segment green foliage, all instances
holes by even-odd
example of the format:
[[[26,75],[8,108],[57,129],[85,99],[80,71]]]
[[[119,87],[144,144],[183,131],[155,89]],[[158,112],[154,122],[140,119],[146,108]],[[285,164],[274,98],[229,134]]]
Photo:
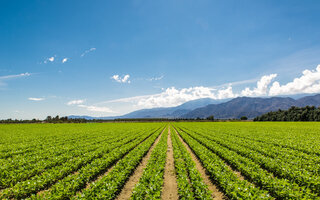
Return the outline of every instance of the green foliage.
[[[239,119],[242,120],[247,120],[249,119],[245,116],[243,116]]]
[[[272,199],[266,191],[255,188],[255,186],[247,181],[238,179],[231,169],[229,169],[222,159],[192,137],[190,135],[183,131],[179,127],[179,133],[185,141],[192,149],[200,160],[209,173],[212,180],[219,185],[230,199]]]
[[[174,154],[175,164],[176,176],[177,174],[178,191],[180,199],[212,199],[211,195],[207,187],[203,181],[199,172],[196,168],[195,164],[192,159],[191,156],[178,137],[174,130],[172,130],[172,141]]]
[[[104,176],[99,180],[95,182],[88,188],[79,193],[74,199],[114,199],[121,190],[129,176],[131,175],[142,159],[146,154],[155,140],[159,135],[161,131],[159,131],[155,134],[154,134],[127,154],[124,158],[117,162],[113,169],[105,176]]]
[[[162,124],[78,124],[67,124],[55,125],[51,124],[31,125],[2,125],[2,129],[0,129],[0,135],[5,136],[9,135],[4,130],[15,130],[15,132],[5,138],[4,142],[13,144],[11,146],[0,147],[0,156],[6,159],[1,161],[0,180],[1,185],[0,198],[12,198],[19,199],[28,197],[35,198],[40,198],[36,193],[49,187],[50,189],[40,194],[53,199],[70,198],[86,186],[87,182],[93,180],[120,159],[146,139],[150,140],[160,133]],[[25,137],[20,137],[22,133]]]
[[[180,123],[176,125],[179,129],[182,136],[198,142],[234,168],[239,171],[251,182],[269,192],[270,195],[278,199],[319,199],[320,193],[320,179],[319,175],[320,169],[319,146],[320,136],[316,130],[319,125],[315,123],[290,123],[236,123],[217,123],[213,124],[205,123],[200,124]],[[311,135],[313,139],[308,141]],[[314,146],[310,147],[309,143]]]
[[[211,179],[229,199],[320,199],[320,124],[316,122],[205,122],[177,122],[172,125],[178,130],[179,136],[171,127],[171,136],[174,154],[174,162],[180,199],[211,199],[210,193],[201,178],[189,153],[181,141],[179,135],[187,143],[206,169]],[[126,182],[166,125],[162,123],[98,123],[76,124],[0,124],[0,199],[113,199],[117,197]],[[141,179],[136,187],[132,199],[160,199],[167,146],[167,130],[161,138],[157,146],[153,149],[150,159]],[[233,170],[240,171],[246,180],[240,180]],[[300,116],[309,117],[308,112],[301,112]]]
[[[294,106],[287,110],[280,110],[273,112],[269,112],[255,118],[254,121],[320,121],[320,107],[318,108],[311,106],[301,107],[303,108],[295,107]]]
[[[131,199],[161,199],[161,191],[163,183],[163,178],[167,152],[167,147],[168,129],[166,129],[162,135],[160,140],[156,147],[152,150],[151,156],[146,167],[143,172],[143,174],[139,181],[139,182],[135,187],[132,194]]]
[[[214,121],[214,116],[212,115],[210,116],[209,116],[205,119],[212,121]]]

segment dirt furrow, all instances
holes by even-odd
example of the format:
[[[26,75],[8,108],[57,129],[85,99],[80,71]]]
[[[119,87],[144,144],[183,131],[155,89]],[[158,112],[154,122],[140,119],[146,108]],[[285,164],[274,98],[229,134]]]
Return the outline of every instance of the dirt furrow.
[[[219,200],[227,199],[227,197],[220,191],[218,187],[214,185],[210,179],[210,177],[207,172],[205,168],[203,167],[201,163],[193,152],[190,148],[184,141],[174,128],[174,131],[177,133],[178,137],[183,144],[186,148],[188,152],[189,152],[191,156],[193,161],[195,162],[197,170],[199,171],[204,182],[212,193],[214,199]]]
[[[179,199],[178,190],[175,173],[174,163],[173,148],[171,138],[171,131],[169,126],[168,134],[168,138],[167,142],[168,146],[166,164],[164,174],[164,185],[162,191],[161,199],[164,200],[175,200]]]
[[[130,199],[132,193],[135,185],[138,183],[143,174],[143,170],[145,169],[152,152],[154,148],[155,148],[164,132],[166,130],[165,128],[155,141],[154,143],[151,147],[146,155],[142,160],[142,161],[139,165],[135,170],[128,180],[125,185],[116,199],[119,200],[125,200]]]

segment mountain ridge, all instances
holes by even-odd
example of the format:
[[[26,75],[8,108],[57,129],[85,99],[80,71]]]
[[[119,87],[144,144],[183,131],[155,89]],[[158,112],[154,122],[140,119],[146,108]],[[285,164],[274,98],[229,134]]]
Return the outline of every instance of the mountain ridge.
[[[240,118],[241,116],[245,116],[251,119],[268,112],[280,109],[284,110],[290,108],[291,106],[302,107],[309,105],[310,106],[320,106],[320,93],[312,96],[304,96],[297,99],[290,97],[238,97],[233,99],[217,100],[206,98],[194,100],[185,103],[175,107],[145,109],[141,109],[121,116],[111,117],[102,117],[80,116],[72,115],[68,118],[102,119],[131,118],[200,118],[205,118],[212,115],[216,118],[223,119]]]
[[[225,119],[236,118],[240,118],[241,116],[245,116],[251,119],[258,116],[271,111],[275,111],[279,109],[285,110],[293,106],[299,107],[310,106],[320,106],[320,94],[312,96],[307,96],[300,98],[296,100],[290,97],[271,97],[267,98],[257,97],[238,97],[224,103],[213,105],[213,104],[200,108],[198,108],[188,113],[181,116],[183,118],[204,118],[212,115],[216,118]]]

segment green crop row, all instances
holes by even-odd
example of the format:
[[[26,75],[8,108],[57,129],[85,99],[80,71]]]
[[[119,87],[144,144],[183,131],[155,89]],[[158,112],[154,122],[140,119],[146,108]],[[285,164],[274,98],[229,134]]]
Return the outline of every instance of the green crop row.
[[[231,134],[227,134],[219,132],[209,127],[198,126],[191,129],[186,128],[186,129],[194,131],[198,133],[202,133],[205,135],[212,135],[215,139],[219,139],[223,141],[229,141],[246,147],[272,158],[276,159],[280,162],[291,164],[295,167],[300,169],[304,169],[315,174],[316,175],[320,175],[320,157],[315,154],[306,153],[302,151],[298,150],[294,150],[293,148],[287,148],[277,145],[269,144],[268,141],[262,140],[252,140],[248,143],[248,139],[241,137],[241,135]]]
[[[195,164],[186,148],[184,146],[175,132],[174,128],[171,134],[174,154],[175,163],[175,167],[177,175],[177,181],[178,185],[179,195],[181,199],[212,199],[211,194],[207,186],[203,181],[200,174],[196,168]]]
[[[33,195],[31,199],[36,199],[42,197],[48,199],[67,199],[73,196],[87,185],[87,183],[93,180],[101,174],[103,173],[109,168],[116,162],[122,158],[129,152],[142,142],[155,133],[160,130],[157,130],[141,136],[130,143],[124,144],[118,147],[113,149],[110,153],[106,154],[100,158],[95,160],[91,163],[85,166],[79,170],[75,173],[71,174],[63,179],[59,181],[48,190],[44,192],[39,195]]]
[[[132,134],[131,132],[127,132],[116,135],[118,136],[112,135],[106,135],[98,137],[89,138],[85,140],[79,139],[78,141],[74,141],[65,143],[61,146],[61,144],[54,144],[57,146],[50,146],[45,149],[41,148],[37,148],[31,153],[20,154],[6,159],[3,159],[1,163],[0,169],[4,171],[15,169],[16,170],[20,168],[28,169],[28,167],[33,168],[33,164],[39,165],[43,162],[47,161],[51,159],[52,160],[59,156],[63,156],[65,152],[75,151],[88,146],[88,145],[92,146],[95,145],[99,146],[103,142],[110,142],[115,140],[119,140],[123,135]]]
[[[124,185],[131,174],[141,161],[144,156],[147,153],[151,146],[155,141],[157,137],[159,137],[161,131],[160,131],[150,137],[130,152],[122,159],[118,162],[116,164],[110,172],[99,180],[91,184],[90,187],[82,191],[83,192],[74,197],[74,199],[114,199],[121,190]]]
[[[136,200],[141,199],[161,199],[161,191],[163,183],[163,179],[164,171],[166,160],[167,150],[168,128],[166,128],[162,135],[160,140],[156,146],[152,151],[150,158],[146,167],[143,172],[143,174],[138,183],[134,188],[131,198]]]
[[[311,190],[305,187],[301,187],[295,183],[290,181],[286,179],[281,179],[273,176],[273,174],[261,168],[261,166],[250,159],[242,156],[233,151],[214,142],[198,134],[195,134],[191,132],[183,132],[197,141],[209,149],[223,159],[228,163],[233,166],[237,169],[254,183],[269,191],[271,195],[277,198],[284,199],[300,199],[304,198],[313,199],[317,198],[317,195],[311,192]]]
[[[98,152],[103,149],[101,143],[110,144],[121,142],[121,140],[126,139],[129,135],[125,135],[112,140],[107,141],[103,140],[99,142],[94,144],[86,143],[87,145],[79,147],[79,146],[73,150],[68,151],[60,156],[53,155],[47,159],[44,159],[38,162],[30,163],[28,166],[27,164],[21,168],[14,169],[10,170],[11,169],[5,169],[0,172],[0,188],[11,187],[18,182],[21,182],[38,174],[40,174],[54,167],[64,164],[75,157],[92,152]],[[1,167],[1,168],[5,168],[5,165]],[[27,155],[26,157],[27,160],[29,158]],[[31,160],[35,157],[30,157]],[[70,144],[71,147],[75,145]]]
[[[96,159],[100,158],[103,156],[108,155],[109,152],[115,148],[119,147],[135,140],[138,135],[134,135],[122,141],[117,142],[106,146],[102,146],[99,150],[100,151],[88,152],[84,154],[79,157],[74,157],[70,160],[62,165],[56,166],[40,174],[35,176],[28,180],[23,181],[18,183],[11,188],[5,189],[0,192],[0,198],[24,198],[41,190],[45,189],[59,180],[67,176],[71,173],[90,163]]]
[[[297,183],[301,186],[305,186],[309,188],[314,192],[320,194],[320,177],[311,173],[308,171],[302,168],[296,163],[290,164],[290,162],[285,159],[267,157],[262,154],[251,149],[237,144],[233,141],[229,141],[224,139],[219,139],[216,137],[210,137],[209,134],[199,134],[198,134],[211,140],[222,146],[223,146],[241,155],[250,159],[258,164],[263,168],[271,172],[275,175],[279,177],[295,181]],[[299,157],[296,158],[299,159]]]
[[[217,184],[230,199],[273,199],[266,191],[255,187],[254,185],[249,182],[245,180],[240,180],[232,170],[226,165],[222,159],[200,143],[195,139],[183,131],[179,131],[179,133],[183,139],[190,147],[194,152],[200,160],[210,175],[211,179]]]
[[[191,184],[190,181],[188,174],[188,169],[185,162],[184,157],[177,143],[176,137],[175,136],[174,138],[175,134],[171,133],[173,149],[174,157],[174,162],[176,175],[178,190],[179,198],[184,200],[191,199],[189,200],[196,198],[194,197],[193,188]]]

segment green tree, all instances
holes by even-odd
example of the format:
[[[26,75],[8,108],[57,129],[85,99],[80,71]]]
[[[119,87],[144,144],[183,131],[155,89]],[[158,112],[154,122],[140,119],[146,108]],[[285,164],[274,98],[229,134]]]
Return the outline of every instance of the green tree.
[[[209,120],[214,121],[214,116],[212,115],[209,116],[205,119]]]
[[[239,119],[242,120],[246,120],[249,119],[245,116],[243,116]]]

